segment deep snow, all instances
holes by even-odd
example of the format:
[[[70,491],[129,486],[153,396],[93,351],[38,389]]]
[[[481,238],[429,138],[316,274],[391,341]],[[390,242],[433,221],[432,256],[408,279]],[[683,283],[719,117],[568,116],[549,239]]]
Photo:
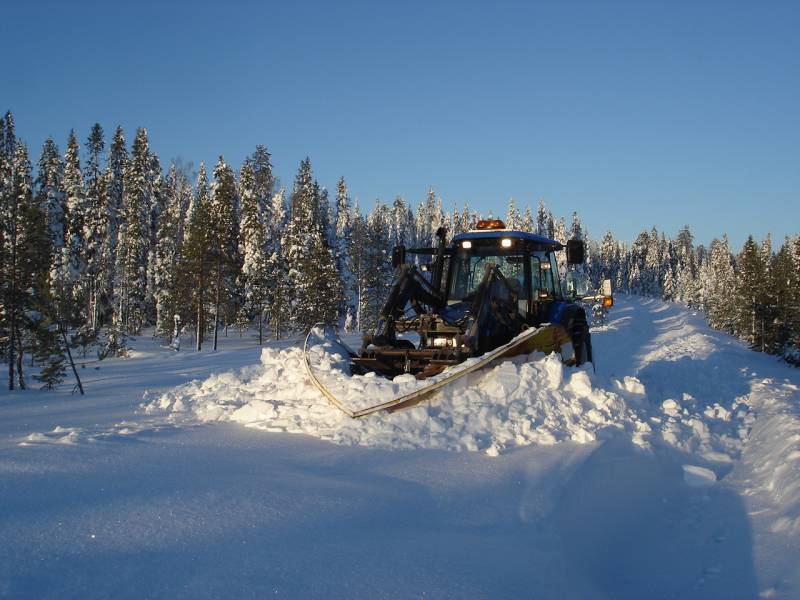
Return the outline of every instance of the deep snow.
[[[598,370],[564,368],[553,357],[522,357],[474,374],[415,409],[351,420],[329,406],[305,378],[297,347],[285,342],[259,351],[251,339],[226,338],[219,353],[173,352],[141,337],[134,358],[85,365],[86,398],[61,392],[0,395],[0,597],[366,597],[707,598],[800,597],[800,373],[707,328],[700,317],[683,307],[651,300],[620,297],[609,325],[592,332]]]

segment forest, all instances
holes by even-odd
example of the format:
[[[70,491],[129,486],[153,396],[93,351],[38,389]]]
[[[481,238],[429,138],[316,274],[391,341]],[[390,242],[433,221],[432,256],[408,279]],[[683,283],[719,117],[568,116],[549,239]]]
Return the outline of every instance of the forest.
[[[188,340],[197,350],[217,348],[219,334],[256,332],[258,343],[304,331],[319,321],[358,331],[372,328],[392,277],[391,250],[396,245],[431,247],[436,229],[443,225],[450,236],[469,229],[483,216],[465,203],[447,210],[433,188],[416,205],[399,196],[389,204],[378,199],[364,209],[351,199],[344,176],[331,191],[315,180],[310,159],[302,161],[289,191],[276,181],[268,148],[259,144],[236,171],[221,155],[212,169],[173,163],[165,168],[149,144],[147,129],[138,128],[130,146],[120,126],[108,142],[102,126],[95,123],[82,145],[72,130],[62,152],[54,139],[45,140],[35,164],[23,140],[17,136],[11,111],[0,120],[0,355],[8,367],[8,389],[29,387],[31,376],[42,388],[55,388],[65,378],[68,350],[102,358],[127,354],[129,338],[149,328],[175,349]],[[583,238],[587,247],[586,271],[594,285],[609,277],[615,290],[682,303],[704,313],[711,327],[736,335],[756,351],[772,354],[795,365],[800,364],[800,235],[780,241],[749,239],[735,252],[725,235],[706,246],[696,242],[688,224],[672,237],[654,227],[642,231],[630,244],[617,239],[611,231],[592,238],[576,212],[556,218],[543,199],[521,206],[512,197],[501,215],[508,227],[536,232],[564,243],[569,238]]]

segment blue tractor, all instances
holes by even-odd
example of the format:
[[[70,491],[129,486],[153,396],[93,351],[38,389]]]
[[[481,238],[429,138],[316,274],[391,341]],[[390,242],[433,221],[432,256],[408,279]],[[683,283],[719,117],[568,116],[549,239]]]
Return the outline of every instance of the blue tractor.
[[[394,249],[392,261],[396,271],[395,279],[381,311],[375,332],[364,336],[361,350],[350,359],[353,373],[376,372],[390,378],[408,372],[421,379],[438,374],[446,368],[510,344],[512,351],[504,351],[504,356],[538,351],[559,352],[564,363],[578,365],[592,361],[591,337],[584,308],[563,292],[556,253],[565,250],[568,268],[573,269],[584,262],[584,246],[581,240],[570,240],[566,245],[533,233],[507,229],[501,220],[480,220],[474,230],[454,236],[448,246],[444,228],[437,230],[438,247],[407,249],[401,246]],[[429,256],[428,260],[407,260],[408,255]],[[525,340],[516,347],[510,343],[518,337]],[[534,327],[536,334],[519,335]]]

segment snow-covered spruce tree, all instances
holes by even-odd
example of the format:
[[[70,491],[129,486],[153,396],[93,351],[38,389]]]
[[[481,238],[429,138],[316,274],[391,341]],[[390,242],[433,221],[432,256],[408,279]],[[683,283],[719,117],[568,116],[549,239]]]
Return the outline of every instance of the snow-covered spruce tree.
[[[210,258],[210,199],[205,165],[201,162],[199,168],[196,193],[192,197],[186,216],[184,227],[185,233],[178,276],[180,305],[183,309],[182,321],[194,323],[196,350],[201,351],[207,326],[208,312]]]
[[[712,328],[732,333],[735,331],[735,325],[734,312],[736,299],[734,295],[736,286],[736,280],[729,243],[727,235],[723,235],[721,240],[716,238],[712,241],[708,255],[702,270],[702,281],[705,288],[704,293],[704,308],[709,324]]]
[[[669,301],[673,301],[675,297],[676,286],[674,266],[675,266],[674,249],[673,243],[669,239],[662,254],[660,271],[662,274],[662,299]]]
[[[522,231],[531,232],[531,233],[535,232],[536,227],[534,223],[532,211],[529,205],[526,203],[523,217],[521,227]]]
[[[466,201],[461,211],[454,209],[453,220],[453,229],[450,235],[453,236],[467,231],[471,228],[470,217],[470,210]]]
[[[59,256],[64,246],[66,205],[62,182],[63,176],[63,164],[57,146],[49,137],[44,144],[38,165],[38,174],[36,179],[34,204],[28,214],[29,223],[26,227],[28,237],[25,241],[29,255],[28,270],[31,274],[32,285],[28,289],[30,306],[26,313],[26,321],[34,359],[40,371],[33,377],[41,383],[43,389],[52,389],[64,380],[66,359],[52,300],[50,284],[50,273],[55,257]],[[53,249],[58,244],[58,253]]]
[[[104,300],[104,291],[101,276],[103,268],[103,247],[107,230],[107,214],[106,179],[101,167],[101,160],[105,145],[103,130],[99,124],[95,124],[86,143],[87,159],[85,174],[85,214],[83,236],[85,243],[85,285],[88,302],[87,308],[88,326],[95,333],[99,327],[100,315],[105,311]]]
[[[506,228],[518,230],[522,224],[522,217],[513,197],[509,197],[505,221]]]
[[[646,290],[645,267],[645,262],[647,250],[649,246],[649,233],[644,229],[635,239],[631,246],[630,251],[628,276],[627,287],[631,293],[639,295],[644,295]]]
[[[677,256],[676,279],[676,300],[691,307],[697,307],[699,303],[699,287],[697,279],[697,263],[693,243],[693,236],[688,225],[685,225],[679,232],[674,242]]]
[[[436,206],[435,193],[432,187],[428,189],[426,201],[420,203],[415,214],[415,224],[416,238],[414,242],[414,246],[421,247],[431,246],[434,242],[433,238],[437,225],[433,224],[436,218]]]
[[[164,203],[164,210],[159,214],[154,252],[154,290],[156,310],[156,332],[168,341],[172,341],[174,333],[174,319],[177,314],[181,319],[188,318],[189,314],[180,315],[185,299],[180,285],[179,270],[184,237],[185,218],[193,196],[192,188],[185,174],[179,171],[173,162],[170,167],[166,178],[163,183],[161,196]]]
[[[792,340],[793,302],[793,291],[796,285],[791,240],[786,238],[779,251],[772,256],[768,274],[768,287],[771,305],[765,343],[768,353],[782,355],[788,343]]]
[[[335,242],[334,251],[336,267],[342,281],[343,291],[340,309],[340,319],[346,320],[349,315],[355,315],[355,305],[354,300],[350,292],[353,284],[353,275],[349,267],[349,256],[351,251],[352,237],[352,211],[347,187],[344,177],[340,177],[337,185]],[[407,218],[408,212],[402,199],[398,197],[394,204],[398,211],[398,223]],[[398,225],[397,235],[405,235],[402,227]]]
[[[3,265],[4,297],[3,306],[8,328],[8,342],[6,351],[9,369],[9,389],[13,390],[16,382],[22,390],[26,387],[23,372],[23,352],[34,353],[37,345],[37,327],[46,309],[47,286],[50,252],[50,240],[44,208],[34,199],[31,166],[26,147],[20,142],[16,142],[8,178],[4,183],[5,258]]]
[[[320,186],[315,180],[315,199],[316,197],[315,209],[317,212],[317,218],[321,224],[322,234],[329,248],[333,249],[335,246],[335,233],[336,221],[333,207],[331,205],[327,189]]]
[[[8,215],[8,209],[9,201],[7,196],[10,192],[13,169],[13,159],[16,142],[13,116],[9,110],[0,120],[0,251],[0,289],[5,288],[4,271],[4,267],[6,259],[6,246],[5,241],[7,237],[9,224]],[[0,311],[0,320],[4,315]],[[7,340],[3,340],[4,349]],[[3,323],[3,330],[7,324]]]
[[[361,328],[365,331],[373,330],[376,326],[385,297],[392,280],[392,272],[390,258],[388,216],[386,207],[377,201],[375,206],[368,216],[365,225],[363,234],[364,238],[362,275],[360,302]]]
[[[127,353],[124,317],[122,311],[122,293],[127,289],[120,285],[124,272],[124,265],[119,250],[120,231],[125,227],[123,204],[124,179],[129,159],[123,131],[119,125],[115,131],[108,153],[105,174],[105,230],[99,263],[98,286],[101,290],[101,301],[98,305],[99,311],[99,320],[105,339],[104,348],[98,353],[101,358],[109,356],[122,356]]]
[[[365,269],[365,253],[368,246],[366,222],[361,212],[357,198],[354,205],[352,220],[352,227],[350,251],[348,257],[348,272],[352,275],[350,293],[354,303],[355,317],[355,326],[358,331],[364,331],[362,310],[364,293],[364,286],[366,282]]]
[[[266,205],[260,202],[255,189],[255,179],[251,160],[247,159],[241,167],[239,181],[239,194],[241,201],[241,231],[240,252],[242,257],[241,282],[244,301],[240,310],[240,318],[236,319],[243,324],[249,323],[254,316],[258,322],[259,345],[263,343],[264,313],[268,290],[268,278],[267,265],[268,261],[265,217],[264,212]]]
[[[391,235],[391,242],[393,246],[404,245],[408,245],[409,241],[406,237],[410,229],[410,224],[414,221],[409,216],[410,212],[406,204],[405,199],[401,196],[397,196],[394,201],[392,207],[391,223],[390,227]]]
[[[569,235],[570,239],[582,240],[584,236],[583,235],[583,228],[579,217],[576,211],[573,211],[572,218]]]
[[[35,184],[37,202],[45,207],[54,256],[60,256],[60,250],[64,247],[66,226],[66,198],[63,186],[64,165],[58,147],[50,136],[44,142],[38,163],[38,172]]]
[[[645,259],[645,263],[643,276],[644,290],[644,294],[651,297],[662,298],[662,279],[661,270],[663,254],[661,251],[661,246],[657,229],[653,226],[649,238]]]
[[[793,288],[791,296],[791,312],[792,316],[791,323],[791,328],[793,340],[793,357],[796,359],[795,364],[800,364],[800,234],[794,238],[792,245],[792,253],[794,269]]]
[[[62,272],[58,278],[65,285],[62,307],[64,311],[60,316],[73,325],[85,320],[86,314],[87,298],[84,275],[86,264],[85,260],[86,246],[84,231],[87,211],[83,178],[80,165],[79,146],[73,129],[69,136],[64,162],[64,187],[66,196],[67,216],[67,228],[64,260],[60,265]]]
[[[156,322],[155,248],[158,224],[161,215],[166,209],[166,201],[164,195],[164,179],[159,159],[156,154],[150,153],[149,157],[148,182],[150,190],[149,216],[149,240],[146,271],[146,282],[144,308],[145,322],[149,324]]]
[[[210,210],[210,226],[209,231],[212,257],[211,274],[214,290],[214,328],[213,349],[217,351],[219,327],[234,321],[238,306],[238,291],[237,284],[240,279],[241,263],[238,250],[239,226],[238,194],[233,170],[225,161],[221,155],[214,169]]]
[[[766,310],[768,299],[766,295],[767,271],[763,254],[750,235],[737,259],[736,288],[735,301],[736,335],[748,343],[754,349],[762,352],[765,348],[764,335],[766,324]]]
[[[269,216],[274,194],[275,180],[271,163],[271,156],[266,147],[262,145],[257,145],[254,152],[249,158],[250,165],[253,175],[253,189],[257,203],[259,212],[264,216],[265,223],[269,222]]]
[[[600,244],[598,265],[599,279],[611,279],[612,283],[616,285],[620,268],[619,246],[611,231],[606,231]]]
[[[285,191],[282,187],[278,192],[273,195],[271,206],[271,219],[267,226],[267,246],[266,285],[267,295],[266,300],[270,326],[274,339],[281,339],[288,330],[291,323],[290,315],[291,301],[291,290],[288,265],[281,239],[282,233],[287,224],[287,214],[285,198]]]
[[[150,250],[151,206],[153,193],[151,171],[151,157],[146,129],[140,128],[136,133],[130,157],[124,171],[121,223],[117,248],[117,262],[115,282],[118,316],[123,329],[129,333],[138,333],[146,322],[147,262]]]
[[[549,215],[545,205],[544,199],[540,198],[538,202],[536,221],[536,231],[539,235],[548,236],[548,219]]]
[[[339,275],[336,270],[333,254],[325,238],[323,229],[324,225],[319,209],[318,188],[313,180],[310,161],[307,157],[300,165],[291,197],[291,215],[282,241],[289,272],[289,282],[291,290],[291,320],[295,329],[306,331],[319,321],[332,325],[337,322],[342,293],[342,287]]]

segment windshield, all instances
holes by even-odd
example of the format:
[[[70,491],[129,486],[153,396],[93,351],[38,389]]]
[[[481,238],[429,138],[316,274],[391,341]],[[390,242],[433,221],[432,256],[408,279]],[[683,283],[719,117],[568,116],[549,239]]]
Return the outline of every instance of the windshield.
[[[520,254],[498,254],[498,248],[477,249],[469,252],[462,251],[452,258],[451,263],[452,275],[448,297],[450,301],[472,300],[484,276],[486,269],[490,266],[496,266],[511,285],[519,290],[520,298],[527,298],[524,282],[524,256]]]
[[[450,268],[452,272],[448,294],[449,302],[472,301],[489,265],[496,266],[519,295],[519,300],[527,300],[529,295],[525,275],[526,254],[522,250],[512,249],[504,252],[495,245],[477,246],[469,250],[459,249],[451,259]],[[529,254],[531,287],[538,292],[545,291],[550,298],[561,296],[557,281],[557,268],[553,254],[545,251],[535,251]]]

